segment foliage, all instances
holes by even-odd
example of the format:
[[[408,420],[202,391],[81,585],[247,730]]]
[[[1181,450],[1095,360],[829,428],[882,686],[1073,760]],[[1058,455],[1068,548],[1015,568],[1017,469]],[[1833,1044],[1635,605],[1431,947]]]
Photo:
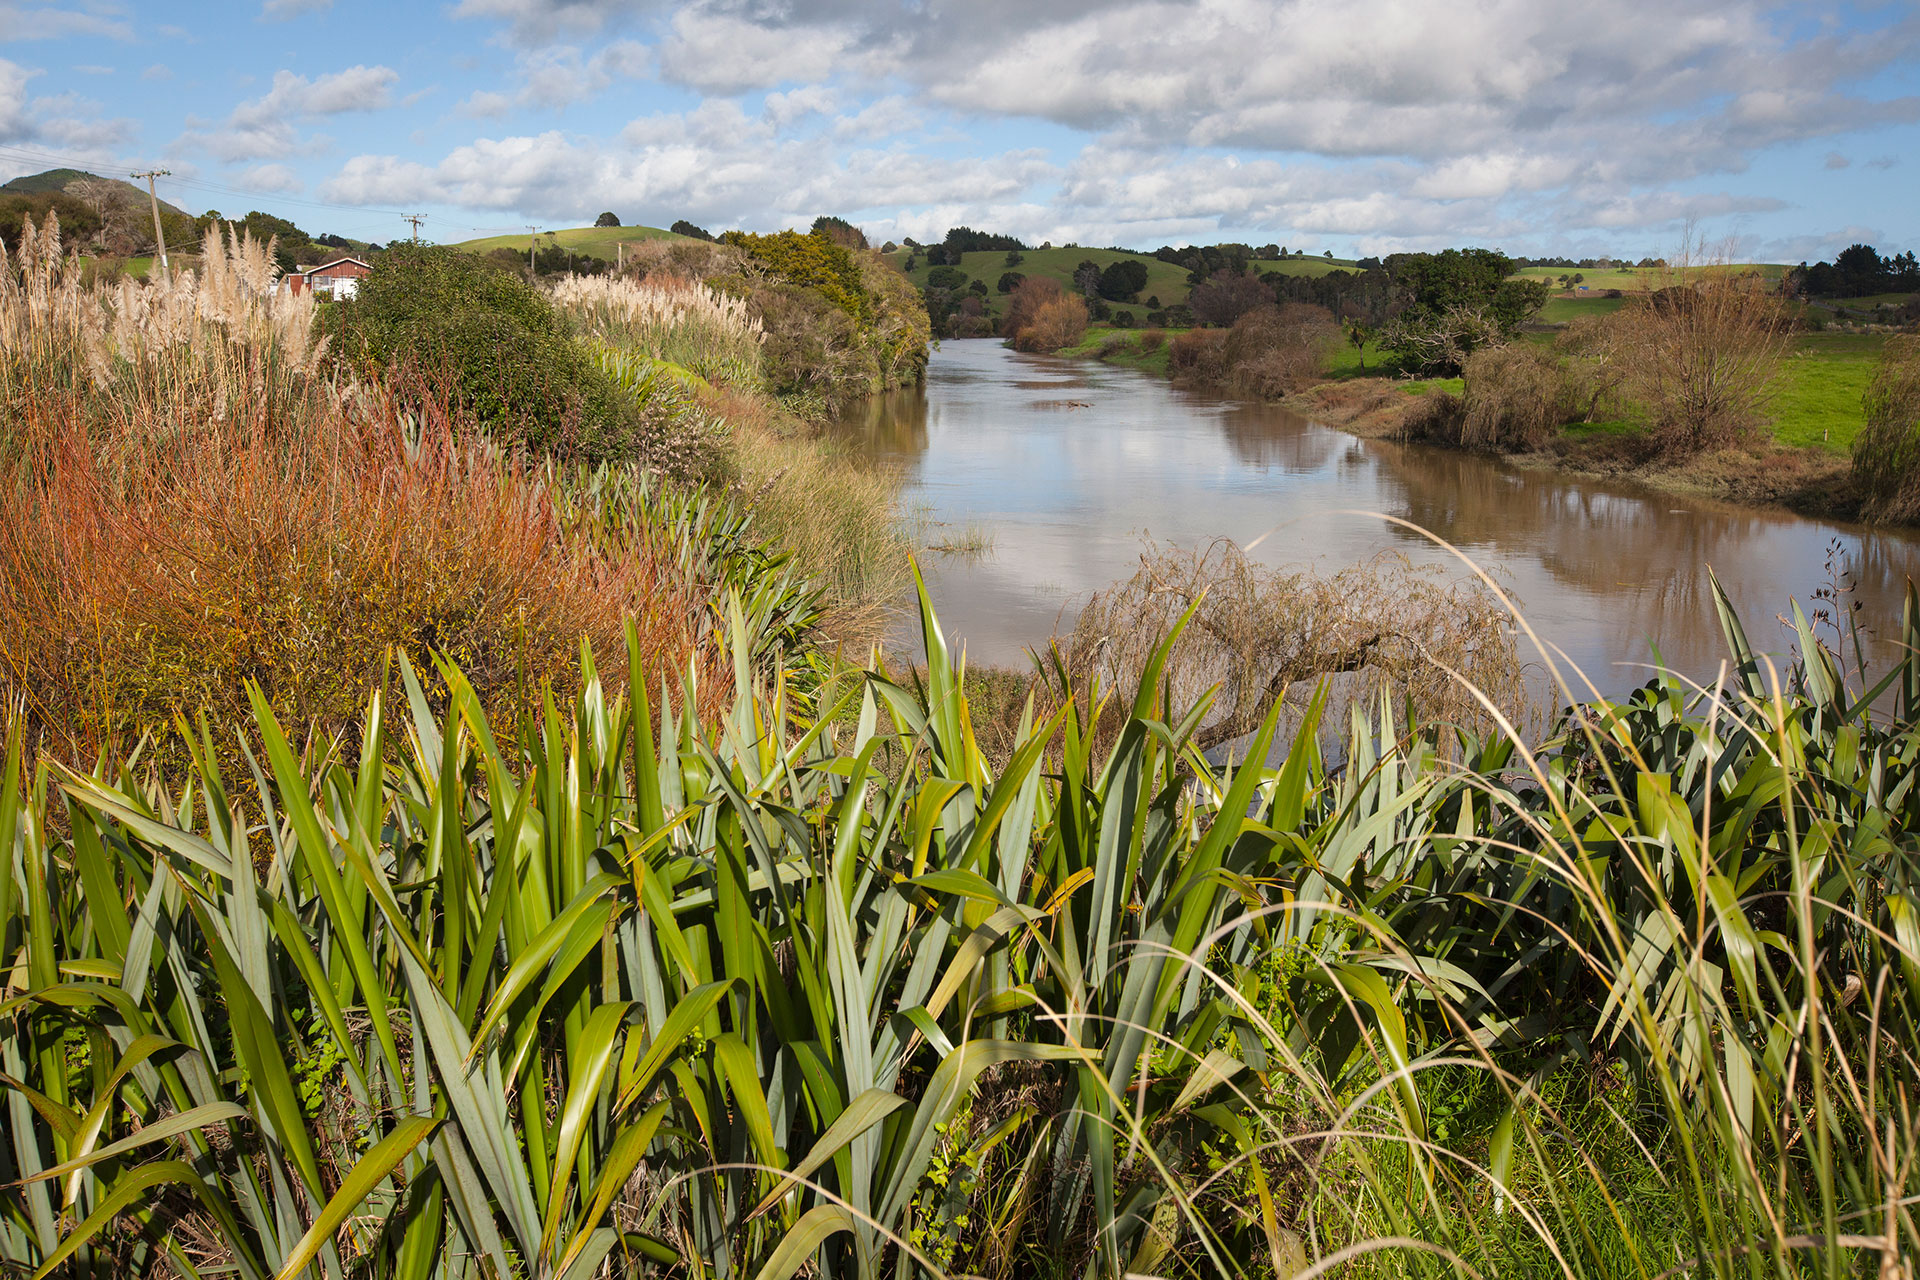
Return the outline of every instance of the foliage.
[[[806,234],[789,230],[767,235],[730,231],[720,236],[720,242],[743,249],[749,257],[784,283],[814,290],[858,321],[870,318],[873,304],[853,253],[824,234]]]
[[[1620,329],[1628,395],[1650,419],[1657,440],[1668,454],[1686,455],[1751,438],[1762,426],[1789,339],[1787,314],[1765,281],[1727,271],[1675,270],[1666,287],[1635,299],[1610,319]]]
[[[968,274],[956,266],[936,266],[928,273],[927,280],[928,287],[935,289],[955,290],[965,285],[968,279]]]
[[[98,233],[102,225],[100,214],[85,202],[63,191],[24,193],[0,191],[0,247],[17,255],[22,252],[22,235],[29,223],[55,224],[66,239],[82,244]]]
[[[1867,512],[1874,517],[1912,523],[1920,519],[1920,336],[1904,335],[1889,339],[1864,402],[1866,425],[1853,442],[1853,471],[1866,497]]]
[[[1438,253],[1393,254],[1385,260],[1384,269],[1409,300],[1382,336],[1382,345],[1397,352],[1408,370],[1425,376],[1458,374],[1473,351],[1511,338],[1520,325],[1547,303],[1548,285],[1543,281],[1512,278],[1513,261],[1502,254],[1484,249],[1448,250]]]
[[[1203,324],[1225,327],[1233,325],[1242,316],[1256,309],[1273,305],[1273,292],[1257,277],[1247,273],[1224,270],[1212,275],[1190,292],[1188,303],[1195,318]]]
[[[864,251],[870,247],[865,233],[842,217],[824,215],[815,219],[809,234],[822,236],[847,249]]]
[[[466,253],[442,247],[396,243],[380,257],[353,297],[328,309],[323,322],[337,354],[353,372],[442,398],[502,443],[567,458],[617,459],[637,457],[638,416],[633,405],[605,376],[588,350],[573,341],[547,297],[527,281]]]
[[[711,242],[716,239],[709,231],[684,219],[679,219],[672,223],[669,229],[675,234],[705,241]]]
[[[1240,393],[1261,398],[1277,398],[1325,375],[1330,355],[1340,342],[1340,328],[1332,316],[1325,309],[1306,304],[1289,304],[1283,307],[1263,306],[1242,314],[1233,324],[1221,349],[1228,381]]]
[[[1013,346],[1023,351],[1048,352],[1075,344],[1086,330],[1087,310],[1084,301],[1062,290],[1056,281],[1045,277],[1030,277],[1011,292],[1002,322],[1002,331]]]
[[[1809,267],[1804,262],[1790,274],[1786,282],[1789,289],[1815,298],[1858,297],[1897,291],[1920,291],[1920,262],[1912,251],[1884,257],[1872,246],[1857,243],[1838,253],[1832,263],[1820,262]]]
[[[1100,272],[1097,289],[1100,296],[1116,302],[1133,302],[1147,283],[1148,273],[1145,264],[1133,259],[1124,259],[1112,263]]]
[[[598,215],[593,225],[597,227],[617,227],[622,225],[618,215],[609,210]]]
[[[1209,708],[1172,701],[1161,677],[1195,614],[1150,653],[1130,704],[1076,687],[1027,716],[1006,767],[989,769],[972,734],[964,682],[923,602],[927,670],[914,686],[868,670],[807,715],[777,672],[715,716],[671,709],[636,677],[621,696],[595,680],[513,740],[499,734],[453,667],[443,715],[416,696],[371,702],[353,749],[294,746],[264,704],[219,731],[261,741],[244,800],[214,764],[209,724],[188,775],[166,788],[111,762],[89,775],[30,763],[16,724],[0,768],[0,941],[13,964],[0,1057],[11,1140],[0,1153],[0,1256],[19,1268],[397,1276],[686,1273],[873,1277],[925,1270],[1166,1274],[1504,1274],[1517,1257],[1564,1274],[1844,1275],[1911,1254],[1914,1120],[1897,1105],[1916,1065],[1912,860],[1920,659],[1866,688],[1794,617],[1803,666],[1772,685],[1721,598],[1735,674],[1702,694],[1660,677],[1622,703],[1583,704],[1539,743],[1431,729],[1359,708],[1343,734],[1311,697],[1277,766],[1270,710],[1237,766],[1215,764],[1193,739]],[[1652,1184],[1663,1198],[1662,1239],[1623,1195]],[[1626,1131],[1596,1160],[1593,1120]],[[1570,1092],[1563,1072],[1578,1062],[1597,1080]]]

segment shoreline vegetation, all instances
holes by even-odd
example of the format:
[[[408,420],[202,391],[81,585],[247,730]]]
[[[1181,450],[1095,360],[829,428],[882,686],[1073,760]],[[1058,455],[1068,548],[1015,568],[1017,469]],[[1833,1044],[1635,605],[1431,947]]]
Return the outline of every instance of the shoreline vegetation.
[[[88,268],[38,206],[0,262],[0,1273],[206,1280],[930,1280],[949,1277],[1430,1280],[1519,1275],[1614,1280],[1911,1274],[1920,1246],[1920,931],[1920,596],[1908,587],[1897,665],[1869,671],[1847,581],[1790,610],[1791,660],[1773,666],[1713,584],[1729,664],[1709,689],[1660,674],[1618,701],[1591,697],[1490,578],[1379,559],[1325,578],[1266,569],[1231,547],[1152,547],[1027,674],[968,670],[953,656],[898,525],[889,478],[859,469],[809,429],[841,404],[921,377],[932,318],[914,288],[841,219],[764,237],[680,228],[586,272],[423,246],[388,247],[350,300],[281,292],[274,241],[210,226],[194,268],[139,283]],[[1201,253],[1199,308],[1245,308],[1215,328],[1128,335],[1138,358],[1276,396],[1306,387],[1350,338],[1317,303],[1271,304]],[[1391,340],[1468,376],[1443,425],[1465,442],[1528,432],[1563,409],[1577,355],[1479,341],[1535,299],[1499,273],[1482,314],[1441,306]],[[1920,381],[1895,343],[1867,387],[1859,483],[1891,515],[1920,507],[1908,442]],[[1007,289],[1019,342],[1068,349],[1095,308],[1045,277]],[[908,670],[856,651],[903,570],[914,578],[925,663]],[[1751,320],[1744,295],[1670,298],[1655,321]],[[1736,395],[1654,427],[1719,441],[1747,409]],[[1115,292],[1150,286],[1115,253],[1091,282]],[[1529,705],[1528,663],[1555,680],[1552,706]],[[992,531],[959,529],[948,546],[979,551]]]
[[[889,257],[921,287],[938,334],[960,337],[996,335],[1017,348],[1120,362],[1210,390],[1278,402],[1348,432],[1492,452],[1520,464],[1835,519],[1910,523],[1914,427],[1897,390],[1915,377],[1900,336],[1920,321],[1920,265],[1856,244],[1829,262],[1790,268],[1722,261],[1689,243],[1674,260],[1534,263],[1475,248],[1347,262],[1271,245],[1167,246],[1150,254],[1072,245],[1033,247],[958,227],[940,244],[898,246]]]

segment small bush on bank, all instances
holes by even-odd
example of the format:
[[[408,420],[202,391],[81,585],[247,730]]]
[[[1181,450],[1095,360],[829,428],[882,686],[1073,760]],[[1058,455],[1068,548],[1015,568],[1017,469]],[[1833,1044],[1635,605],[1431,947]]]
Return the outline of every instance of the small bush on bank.
[[[1169,365],[1175,375],[1199,381],[1219,381],[1226,371],[1225,350],[1227,331],[1220,329],[1193,329],[1175,336],[1169,346]]]
[[[1228,380],[1234,389],[1247,395],[1269,398],[1282,396],[1323,375],[1342,338],[1340,326],[1328,310],[1311,304],[1291,303],[1281,307],[1265,306],[1246,312],[1238,318],[1228,332],[1221,351]]]
[[[1900,335],[1888,340],[1873,382],[1864,399],[1866,423],[1853,445],[1854,472],[1866,497],[1865,513],[1876,518],[1912,523],[1920,520],[1920,335]]]
[[[1078,296],[1066,293],[1056,282],[1042,277],[1024,281],[1010,297],[1002,328],[1016,349],[1029,352],[1052,352],[1077,343],[1084,334],[1089,318],[1086,303]]]
[[[589,351],[574,342],[548,299],[530,283],[470,255],[442,247],[400,244],[384,253],[353,299],[329,309],[325,323],[338,355],[360,374],[430,390],[500,442],[562,457],[600,460],[637,458],[638,410],[600,371]]]
[[[1478,350],[1466,361],[1464,407],[1459,419],[1460,443],[1475,448],[1502,450],[1538,449],[1550,440],[1560,426],[1578,416],[1578,399],[1572,378],[1564,362],[1551,352],[1524,342]]]

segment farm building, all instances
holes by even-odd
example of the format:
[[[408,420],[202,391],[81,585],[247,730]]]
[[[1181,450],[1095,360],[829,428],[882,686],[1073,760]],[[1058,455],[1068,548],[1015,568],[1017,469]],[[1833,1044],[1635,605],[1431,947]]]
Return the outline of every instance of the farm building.
[[[370,273],[369,264],[355,257],[342,257],[331,262],[287,275],[282,281],[291,292],[297,294],[310,289],[317,295],[350,300],[355,295],[358,279]]]

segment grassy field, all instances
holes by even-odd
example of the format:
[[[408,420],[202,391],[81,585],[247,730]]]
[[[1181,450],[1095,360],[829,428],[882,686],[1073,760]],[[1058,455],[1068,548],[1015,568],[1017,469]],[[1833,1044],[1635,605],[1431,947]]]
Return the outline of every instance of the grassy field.
[[[1610,298],[1595,296],[1573,296],[1562,295],[1550,298],[1536,319],[1538,323],[1557,326],[1585,316],[1604,315],[1618,310],[1625,305],[1626,298]]]
[[[658,228],[639,226],[590,227],[541,231],[538,244],[543,248],[554,245],[611,260],[617,259],[619,243],[629,244],[656,239],[685,239],[672,232]],[[530,244],[528,234],[522,233],[482,238],[456,243],[449,247],[480,253],[504,247],[524,253]]]
[[[1818,446],[1845,453],[1864,424],[1863,399],[1885,344],[1885,337],[1872,334],[1799,334],[1781,376],[1773,409],[1775,435],[1782,443],[1799,446]]]

